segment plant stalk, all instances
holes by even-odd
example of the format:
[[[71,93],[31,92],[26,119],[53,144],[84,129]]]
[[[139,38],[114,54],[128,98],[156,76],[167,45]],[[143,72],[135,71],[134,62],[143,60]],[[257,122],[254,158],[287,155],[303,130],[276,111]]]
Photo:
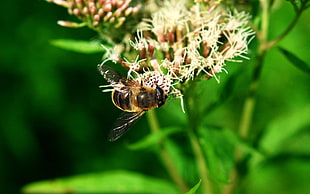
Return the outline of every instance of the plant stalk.
[[[265,55],[268,48],[267,46],[267,42],[269,23],[269,18],[270,4],[269,0],[259,0],[262,7],[261,12],[262,23],[261,24],[261,30],[258,37],[259,39],[259,45],[253,71],[252,78],[250,84],[248,93],[242,110],[240,122],[238,130],[238,135],[241,140],[247,141],[249,132],[250,132],[252,124],[252,120],[256,102],[256,98],[255,98],[261,73],[263,67]],[[237,168],[238,164],[240,164],[244,157],[242,148],[237,147],[234,154],[235,166],[230,175],[231,184],[227,185],[223,190],[222,194],[230,194],[234,192],[236,186],[239,182],[239,173]]]
[[[207,166],[207,164],[200,146],[198,138],[197,138],[193,132],[189,131],[189,137],[190,141],[197,163],[198,168],[202,182],[202,193],[207,194],[213,194],[213,191],[211,182],[209,176],[209,172]]]
[[[281,34],[276,38],[266,44],[266,49],[272,48],[274,46],[279,42],[286,36],[287,36],[287,33],[288,35],[290,31],[294,28],[298,21],[302,13],[301,9],[300,11],[297,12],[294,18],[287,28],[286,29],[286,30],[281,33],[283,34]]]
[[[198,112],[196,112],[200,109],[197,107],[197,102],[198,96],[195,95],[196,88],[196,83],[194,82],[185,89],[187,96],[186,94],[187,97],[185,101],[186,105],[188,120],[190,127],[188,130],[188,135],[190,142],[196,161],[201,180],[202,193],[207,194],[213,194],[213,187],[209,177],[209,171],[207,167],[207,163],[205,157],[203,153],[202,148],[199,142],[199,138],[197,136],[195,132],[199,126],[198,125],[199,119],[200,121],[200,116]]]
[[[188,187],[181,176],[177,170],[173,161],[169,153],[166,149],[164,144],[164,140],[159,143],[159,155],[165,167],[169,174],[172,179],[184,193],[188,191],[189,189]],[[152,133],[156,133],[156,132],[160,131],[160,127],[154,110],[149,110],[147,114],[147,117],[150,127]]]

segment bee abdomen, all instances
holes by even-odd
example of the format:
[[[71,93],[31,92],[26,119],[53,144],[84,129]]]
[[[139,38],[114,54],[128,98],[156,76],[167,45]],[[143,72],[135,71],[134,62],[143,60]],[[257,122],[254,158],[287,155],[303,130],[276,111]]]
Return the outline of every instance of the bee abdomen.
[[[130,91],[126,92],[121,92],[117,90],[113,90],[115,91],[112,94],[112,99],[115,105],[116,106],[122,110],[125,111],[130,111],[132,110],[131,101],[130,103],[131,95],[132,95]]]

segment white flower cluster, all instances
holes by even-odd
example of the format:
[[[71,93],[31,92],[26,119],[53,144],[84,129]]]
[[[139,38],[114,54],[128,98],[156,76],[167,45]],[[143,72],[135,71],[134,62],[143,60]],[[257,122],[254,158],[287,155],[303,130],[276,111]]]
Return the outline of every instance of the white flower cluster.
[[[208,9],[204,4],[196,3],[191,7],[186,7],[184,1],[178,1],[165,1],[164,5],[155,12],[151,19],[145,19],[139,26],[135,40],[130,41],[130,45],[140,53],[134,63],[124,60],[122,65],[127,67],[130,73],[134,72],[139,79],[143,79],[148,85],[155,87],[160,83],[164,83],[164,90],[181,98],[180,92],[176,89],[180,83],[185,83],[198,77],[208,79],[212,77],[218,80],[215,74],[224,71],[225,61],[239,61],[235,57],[245,58],[248,50],[248,44],[254,36],[253,30],[247,26],[250,17],[246,12],[230,11],[217,7]]]

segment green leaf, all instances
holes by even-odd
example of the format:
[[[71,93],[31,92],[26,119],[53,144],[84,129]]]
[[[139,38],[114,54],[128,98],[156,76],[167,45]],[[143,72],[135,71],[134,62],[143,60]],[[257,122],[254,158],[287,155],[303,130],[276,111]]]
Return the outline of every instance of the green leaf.
[[[22,188],[23,193],[27,194],[28,193],[68,193],[72,194],[77,193],[155,193],[165,193],[169,194],[180,193],[179,189],[171,183],[165,180],[160,179],[156,178],[133,172],[120,170],[118,171],[110,171],[101,173],[97,173],[80,175],[64,178],[60,178],[53,180],[47,180],[28,184]]]
[[[203,149],[207,162],[211,177],[216,180],[222,182],[227,183],[231,182],[229,176],[234,164],[234,148],[237,147],[241,148],[245,153],[250,154],[256,158],[264,158],[264,155],[257,150],[241,140],[237,136],[232,130],[228,129],[212,127],[208,126],[209,127],[202,127],[198,130],[200,138],[200,143]]]
[[[293,160],[297,160],[305,162],[310,162],[310,154],[302,153],[290,153],[286,152],[288,153],[282,153],[275,155],[264,162],[264,165],[271,163],[278,164],[291,161]]]
[[[85,41],[81,40],[65,39],[58,39],[50,41],[51,44],[55,46],[63,49],[80,53],[88,54],[99,53],[105,52],[105,49],[101,46],[100,42],[96,41]]]
[[[194,159],[191,154],[186,153],[185,147],[180,146],[180,142],[177,143],[171,139],[166,138],[167,136],[184,131],[184,129],[172,127],[168,128],[162,128],[159,132],[153,133],[139,141],[135,143],[128,145],[128,149],[137,150],[149,148],[159,148],[158,145],[163,146],[165,153],[168,153],[169,160],[172,160],[176,169],[182,177],[186,182],[191,182],[196,181],[197,174],[197,170],[196,168]],[[163,151],[160,149],[155,149],[155,151],[159,152]],[[182,143],[187,144],[186,142],[182,141]],[[161,142],[161,144],[158,143]]]
[[[309,193],[310,189],[310,183],[309,185],[310,175],[310,170],[309,159],[291,157],[287,158],[280,157],[280,158],[268,160],[264,164],[250,170],[245,182],[243,192],[241,193],[253,193],[258,194],[275,193],[296,194]]]
[[[263,157],[263,153],[260,152],[237,137],[235,133],[233,133],[233,131],[229,129],[223,129],[223,134],[227,139],[227,140],[235,146],[237,147],[241,147],[245,153],[250,153],[248,154],[255,155],[261,157]]]
[[[285,57],[295,66],[299,69],[307,73],[310,73],[310,65],[305,62],[296,56],[296,55],[285,49],[280,47],[278,47],[278,48]]]
[[[155,145],[164,138],[172,134],[177,133],[181,131],[183,131],[183,129],[174,127],[170,127],[166,128],[163,128],[159,131],[152,133],[147,136],[139,141],[128,145],[128,148],[134,150],[145,149]]]
[[[260,157],[259,155],[255,155],[251,158],[250,165],[254,170],[259,164],[267,159],[276,155],[283,151],[284,149],[293,148],[294,144],[296,147],[296,143],[291,142],[298,134],[300,132],[305,129],[302,128],[310,124],[309,116],[310,114],[310,104],[306,104],[303,108],[301,108],[296,111],[292,111],[276,119],[267,126],[260,140],[259,149],[264,151],[266,157]]]
[[[228,183],[230,182],[229,173],[232,167],[233,156],[233,152],[231,143],[227,139],[223,133],[222,129],[216,129],[200,127],[199,129],[200,143],[202,147],[207,161],[207,165],[209,169],[211,177],[216,180],[221,182]]]
[[[288,140],[300,131],[305,129],[302,127],[309,125],[310,123],[309,114],[310,116],[310,104],[305,104],[304,106],[293,112],[289,112],[286,114],[276,119],[268,126],[267,127],[266,131],[261,140],[261,142],[260,147],[264,150],[270,154],[275,154],[280,151],[287,146],[286,143]]]
[[[199,188],[201,184],[201,180],[199,180],[199,181],[194,187],[189,190],[186,194],[195,194]]]
[[[310,148],[309,144],[310,140],[310,126],[305,125],[303,128],[305,128],[300,130],[299,130],[285,142],[285,143],[290,146],[287,146],[281,150],[281,154],[286,153],[293,155],[293,154],[302,155],[304,154],[309,156],[310,154]]]
[[[223,129],[223,133],[227,139],[233,146],[241,148],[243,152],[243,154],[249,154],[251,155],[250,164],[250,169],[251,167],[255,168],[257,163],[257,161],[261,161],[266,158],[265,154],[254,148],[239,138],[237,136],[232,130],[227,129]]]
[[[173,162],[175,167],[185,182],[187,182],[192,183],[196,181],[198,176],[197,172],[197,168],[195,160],[196,159],[192,157],[192,155],[191,151],[186,150],[185,146],[180,146],[180,144],[188,145],[189,143],[183,141],[183,140],[176,142],[169,139],[168,139],[164,141],[164,146],[169,154],[170,157]]]

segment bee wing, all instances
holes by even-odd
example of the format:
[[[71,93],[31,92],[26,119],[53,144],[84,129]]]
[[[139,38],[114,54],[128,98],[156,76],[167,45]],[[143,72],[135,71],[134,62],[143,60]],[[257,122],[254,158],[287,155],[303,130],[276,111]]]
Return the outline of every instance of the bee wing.
[[[124,133],[128,131],[129,127],[137,121],[145,112],[146,111],[142,111],[138,112],[125,112],[120,116],[116,122],[115,126],[112,130],[109,135],[109,141],[114,141],[120,138]]]
[[[104,78],[105,79],[110,83],[113,84],[118,84],[121,80],[125,80],[123,75],[113,68],[107,65],[101,64],[99,64],[98,67],[98,69],[101,74]]]

